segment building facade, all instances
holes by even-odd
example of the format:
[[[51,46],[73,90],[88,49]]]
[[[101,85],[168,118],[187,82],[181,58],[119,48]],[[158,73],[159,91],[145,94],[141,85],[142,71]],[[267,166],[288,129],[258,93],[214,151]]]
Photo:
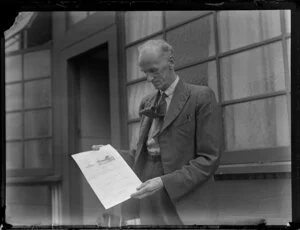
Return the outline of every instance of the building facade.
[[[215,207],[211,207],[208,197],[200,197],[203,201],[203,223],[234,223],[251,218],[265,218],[268,224],[285,224],[291,220],[291,207],[290,96],[290,12],[286,10],[263,11],[192,11],[86,12],[28,12],[21,14],[15,24],[6,34],[6,110],[7,202],[6,219],[8,223],[32,225],[49,224],[105,224],[116,225],[120,222],[120,206],[105,210],[81,174],[70,155],[91,149],[93,144],[111,144],[124,154],[137,143],[139,125],[138,106],[143,96],[154,91],[137,66],[137,47],[148,39],[164,38],[175,48],[176,73],[186,82],[207,85],[213,89],[222,108],[222,126],[220,130],[223,136],[221,164],[215,176],[216,188],[211,192],[217,200]],[[207,208],[213,208],[216,220],[204,215]]]

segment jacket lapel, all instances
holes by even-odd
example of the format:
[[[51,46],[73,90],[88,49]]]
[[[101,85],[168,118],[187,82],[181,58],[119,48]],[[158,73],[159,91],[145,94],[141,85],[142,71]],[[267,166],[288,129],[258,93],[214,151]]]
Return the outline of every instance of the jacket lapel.
[[[182,109],[190,95],[190,94],[186,87],[182,81],[180,79],[175,89],[174,94],[169,106],[167,113],[166,113],[163,125],[160,131],[161,134],[172,122],[178,115]]]

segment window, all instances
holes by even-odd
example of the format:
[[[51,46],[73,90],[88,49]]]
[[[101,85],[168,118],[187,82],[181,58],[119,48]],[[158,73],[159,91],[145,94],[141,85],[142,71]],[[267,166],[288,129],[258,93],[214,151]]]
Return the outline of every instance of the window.
[[[6,39],[6,55],[5,59],[6,63],[6,125],[7,169],[9,173],[13,171],[19,176],[33,176],[35,173],[40,174],[44,174],[52,170],[52,114],[51,71],[51,46],[49,42],[51,39],[51,12],[34,13],[31,22],[16,34]]]
[[[224,52],[266,40],[267,39],[275,37],[281,35],[280,20],[280,15],[279,11],[223,11],[218,14],[218,22],[219,40],[220,52]]]
[[[126,44],[133,42],[144,37],[160,31],[162,30],[162,12],[158,11],[146,11],[148,12],[142,11],[136,12],[127,12],[125,16],[125,24]]]
[[[175,28],[167,31],[166,39],[173,47],[175,52],[176,62],[176,67],[186,67],[186,66],[206,59],[211,56],[215,55],[215,39],[213,27],[213,19],[212,15],[207,15],[189,23]]]
[[[221,12],[217,14],[217,18],[219,33],[219,43],[220,51],[219,58],[221,89],[221,104],[223,108],[224,138],[224,157],[230,157],[231,152],[250,154],[243,150],[251,150],[252,154],[256,156],[256,162],[263,161],[278,161],[275,156],[279,150],[282,153],[281,160],[290,161],[290,151],[282,151],[281,147],[290,148],[290,144],[289,111],[288,106],[290,98],[289,81],[289,67],[285,64],[288,59],[287,52],[290,52],[287,43],[289,41],[290,35],[286,29],[287,12],[276,10],[273,11]],[[256,149],[258,151],[270,148],[274,148],[273,155],[266,156],[254,154]]]
[[[20,54],[11,56],[7,56],[6,82],[6,123],[7,133],[6,137],[7,141],[7,169],[52,169],[52,154],[51,147],[52,133],[51,116],[52,112],[51,103],[51,73],[50,50],[46,49],[32,52],[27,52]]]
[[[15,26],[20,29],[18,32],[10,37],[6,37],[5,56],[6,71],[5,75],[6,91],[6,168],[7,172],[6,201],[6,221],[14,225],[50,225],[52,222],[52,213],[56,212],[52,204],[55,198],[53,195],[55,187],[46,178],[52,175],[53,165],[52,140],[52,108],[51,43],[52,35],[51,12],[27,12],[27,22],[22,21],[22,13],[19,13],[20,23]]]
[[[134,147],[138,137],[139,122],[138,111],[139,104],[144,95],[154,91],[152,85],[147,83],[137,64],[138,46],[148,39],[162,37],[168,41],[175,49],[175,61],[176,71],[184,81],[195,84],[206,85],[213,89],[222,108],[223,118],[223,153],[224,162],[234,154],[247,154],[243,163],[263,161],[290,161],[290,132],[289,123],[290,111],[289,107],[290,101],[290,11],[271,10],[273,11],[226,11],[214,12],[206,11],[178,12],[174,11],[166,12],[125,12],[125,44],[127,76],[128,123],[129,133],[129,147]],[[262,154],[253,154],[256,150],[269,156],[269,158]],[[231,158],[229,162],[234,162],[235,158]],[[273,156],[269,154],[275,152]],[[276,156],[280,156],[277,160]]]

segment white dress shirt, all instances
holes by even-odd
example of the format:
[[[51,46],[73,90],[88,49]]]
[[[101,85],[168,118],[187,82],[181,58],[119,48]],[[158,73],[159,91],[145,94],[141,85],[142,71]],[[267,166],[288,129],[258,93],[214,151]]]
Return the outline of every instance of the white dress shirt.
[[[163,124],[159,124],[159,118],[154,118],[152,122],[151,127],[149,131],[147,142],[147,149],[149,154],[154,155],[159,155],[160,153],[160,149],[157,138],[156,134],[159,132],[160,126]],[[176,78],[174,81],[164,92],[167,96],[165,99],[167,104],[166,113],[167,115],[167,112],[174,94],[175,89],[179,80],[179,78],[177,75]],[[160,92],[163,93],[163,91]]]

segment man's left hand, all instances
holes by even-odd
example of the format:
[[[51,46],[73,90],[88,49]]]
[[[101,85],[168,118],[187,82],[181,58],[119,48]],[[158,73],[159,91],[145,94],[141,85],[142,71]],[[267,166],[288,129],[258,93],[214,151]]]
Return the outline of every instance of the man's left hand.
[[[160,177],[158,177],[148,180],[140,185],[137,189],[137,192],[136,192],[132,194],[131,195],[132,198],[142,199],[143,198],[151,195],[163,188],[163,183]]]

